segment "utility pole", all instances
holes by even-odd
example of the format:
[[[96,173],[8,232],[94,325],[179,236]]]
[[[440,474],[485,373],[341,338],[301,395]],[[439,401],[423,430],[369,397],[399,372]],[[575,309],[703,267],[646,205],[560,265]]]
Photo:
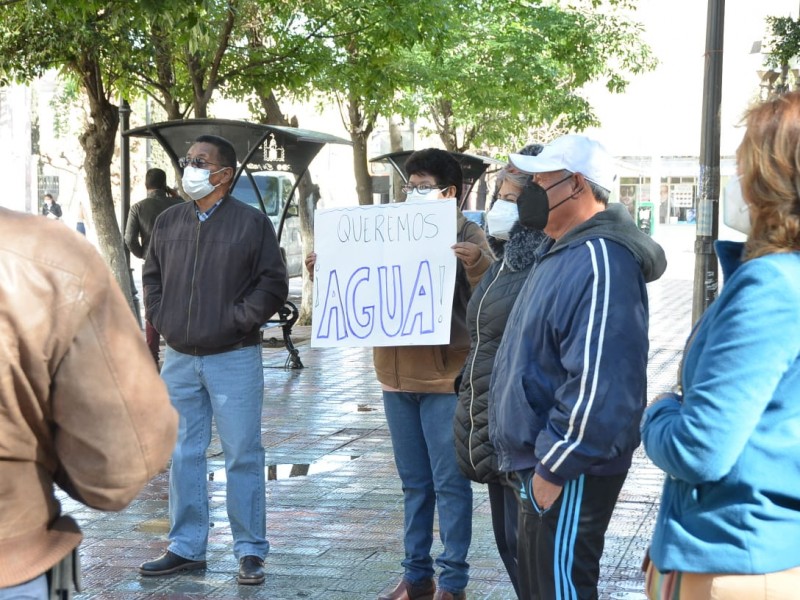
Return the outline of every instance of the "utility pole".
[[[725,0],[708,0],[708,5],[701,138],[699,186],[695,249],[695,264],[692,321],[696,322],[717,296],[718,288],[718,273],[717,258],[712,245],[718,237],[718,225],[720,186],[720,140],[721,132],[720,111],[721,107]]]
[[[120,228],[124,238],[130,206],[130,150],[129,139],[124,133],[129,129],[131,108],[127,100],[121,98],[119,107],[120,123],[120,176],[121,188],[120,217]],[[133,304],[134,314],[141,328],[140,307],[139,300],[133,276],[133,270],[130,266],[130,252],[124,243],[124,254],[130,275],[130,282]]]

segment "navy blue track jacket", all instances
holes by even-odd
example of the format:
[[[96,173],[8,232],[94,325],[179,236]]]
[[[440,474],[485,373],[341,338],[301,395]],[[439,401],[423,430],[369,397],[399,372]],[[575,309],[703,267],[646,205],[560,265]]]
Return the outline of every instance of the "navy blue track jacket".
[[[546,480],[560,485],[583,474],[608,475],[623,473],[629,468],[633,451],[640,444],[639,426],[646,399],[646,369],[648,354],[648,301],[645,283],[659,278],[667,266],[662,248],[636,227],[623,205],[614,204],[560,238],[534,266],[513,308],[495,362],[491,385],[490,435],[502,471],[519,471],[533,468]]]

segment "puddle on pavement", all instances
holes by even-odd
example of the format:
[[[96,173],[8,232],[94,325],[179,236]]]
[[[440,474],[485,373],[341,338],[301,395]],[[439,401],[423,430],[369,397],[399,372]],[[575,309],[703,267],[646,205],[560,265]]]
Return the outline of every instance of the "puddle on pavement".
[[[267,480],[282,480],[292,478],[308,476],[332,471],[360,457],[360,455],[330,454],[310,463],[284,464],[278,464],[268,465],[265,470]],[[209,473],[208,477],[209,481],[226,482],[226,475],[224,466]]]

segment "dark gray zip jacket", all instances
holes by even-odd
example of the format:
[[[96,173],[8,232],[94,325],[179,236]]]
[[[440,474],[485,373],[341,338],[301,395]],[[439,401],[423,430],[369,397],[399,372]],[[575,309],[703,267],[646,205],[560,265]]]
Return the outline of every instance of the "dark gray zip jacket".
[[[185,354],[200,355],[217,354],[260,342],[260,327],[285,303],[288,293],[287,274],[272,223],[263,213],[227,195],[207,221],[199,222],[194,202],[188,202],[166,209],[156,220],[142,277],[145,291],[146,316],[170,347]]]
[[[548,239],[543,233],[525,229],[517,224],[512,231],[509,241],[502,243],[492,238],[492,249],[499,260],[491,266],[475,289],[467,307],[467,322],[471,341],[471,345],[462,374],[454,423],[454,433],[457,458],[461,470],[467,478],[480,483],[488,483],[496,480],[498,471],[496,455],[489,437],[488,421],[490,397],[489,388],[495,356],[504,332],[509,313],[534,263],[535,253],[543,240]]]

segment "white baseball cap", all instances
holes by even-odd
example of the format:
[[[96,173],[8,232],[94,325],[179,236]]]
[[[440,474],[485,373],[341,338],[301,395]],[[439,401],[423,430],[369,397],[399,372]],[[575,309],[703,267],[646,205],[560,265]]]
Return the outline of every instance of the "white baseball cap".
[[[544,146],[541,152],[535,156],[512,154],[508,157],[512,165],[521,171],[530,174],[565,170],[575,173],[580,173],[588,180],[602,188],[611,191],[616,177],[616,166],[613,158],[600,143],[582,135],[565,135]]]

